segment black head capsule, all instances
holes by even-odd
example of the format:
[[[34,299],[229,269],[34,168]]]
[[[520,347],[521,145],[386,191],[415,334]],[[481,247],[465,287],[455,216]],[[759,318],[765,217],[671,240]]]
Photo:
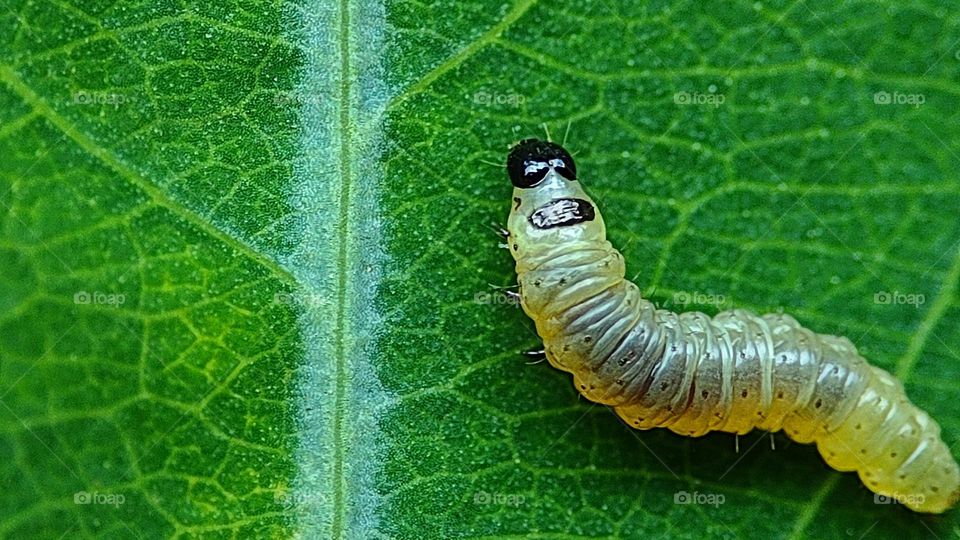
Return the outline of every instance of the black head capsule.
[[[527,188],[535,186],[544,179],[551,168],[563,177],[569,180],[576,180],[576,168],[573,160],[569,153],[560,145],[531,138],[522,140],[512,148],[508,156],[506,165],[508,174],[513,185],[520,188]]]

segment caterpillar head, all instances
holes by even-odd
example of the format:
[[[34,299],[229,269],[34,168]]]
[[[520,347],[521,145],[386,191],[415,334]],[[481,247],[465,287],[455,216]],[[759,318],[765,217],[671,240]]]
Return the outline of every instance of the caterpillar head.
[[[510,232],[511,251],[517,260],[527,254],[542,254],[549,248],[579,241],[594,242],[605,240],[605,231],[602,218],[591,198],[584,192],[576,175],[576,166],[570,154],[558,144],[534,139],[524,139],[515,145],[509,153],[506,164],[507,172],[514,187],[513,200],[508,226]]]

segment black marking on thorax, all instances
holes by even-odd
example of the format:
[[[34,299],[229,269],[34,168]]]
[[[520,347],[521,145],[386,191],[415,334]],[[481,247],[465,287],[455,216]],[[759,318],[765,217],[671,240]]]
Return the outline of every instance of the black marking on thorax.
[[[553,200],[537,209],[529,218],[530,223],[536,228],[545,229],[575,225],[580,223],[594,220],[596,215],[594,207],[590,202],[583,199],[571,198],[562,198]]]

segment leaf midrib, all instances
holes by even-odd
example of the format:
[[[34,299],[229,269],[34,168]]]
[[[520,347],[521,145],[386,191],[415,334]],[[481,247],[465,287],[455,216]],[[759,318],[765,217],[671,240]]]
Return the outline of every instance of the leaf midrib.
[[[345,507],[344,448],[346,444],[344,429],[344,414],[346,395],[346,307],[348,279],[349,217],[352,171],[351,161],[352,123],[351,89],[350,0],[340,0],[339,9],[340,13],[338,46],[340,50],[340,109],[339,152],[341,175],[340,209],[337,226],[338,246],[337,267],[337,307],[334,334],[335,368],[335,402],[333,408],[333,433],[334,441],[333,476],[333,506],[332,537],[338,539],[343,538],[345,531]]]

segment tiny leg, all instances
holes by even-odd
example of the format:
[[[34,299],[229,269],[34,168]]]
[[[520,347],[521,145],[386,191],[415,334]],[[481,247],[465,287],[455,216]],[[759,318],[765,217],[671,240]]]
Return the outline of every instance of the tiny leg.
[[[499,248],[507,249],[511,248],[508,242],[506,242],[509,238],[510,234],[508,230],[502,226],[496,223],[492,223],[486,226],[489,228],[505,242],[500,242],[498,245]]]
[[[535,361],[527,362],[528,365],[531,365],[540,363],[546,359],[545,349],[535,349],[533,350],[524,351],[520,354],[534,360]]]
[[[501,225],[495,222],[489,224],[488,227],[495,232],[494,233],[498,235],[501,239],[506,240],[510,235],[509,231]]]

